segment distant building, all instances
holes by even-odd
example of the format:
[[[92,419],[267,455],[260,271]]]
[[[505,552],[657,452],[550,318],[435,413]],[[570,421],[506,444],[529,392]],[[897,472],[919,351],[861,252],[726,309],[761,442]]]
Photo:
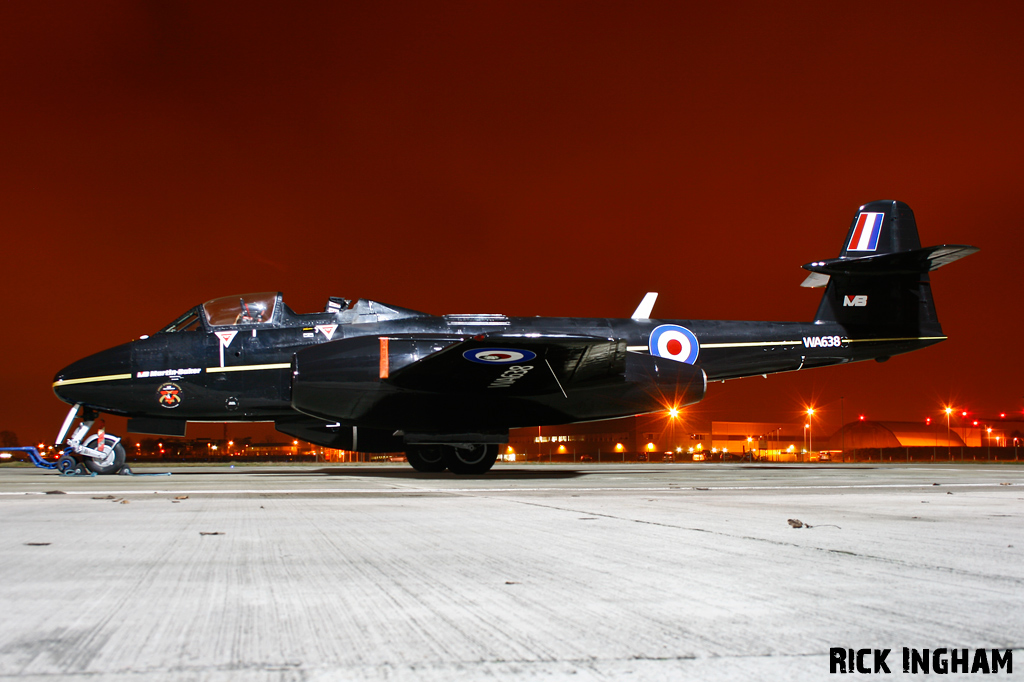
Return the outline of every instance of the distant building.
[[[509,444],[504,455],[506,460],[523,461],[578,461],[585,458],[600,461],[678,461],[749,458],[775,461],[805,461],[804,451],[809,448],[808,434],[800,423],[736,422],[701,420],[688,415],[671,416],[666,412],[608,420],[555,426],[531,427],[511,430]],[[822,446],[828,439],[823,435]]]
[[[837,451],[845,446],[845,450],[858,449],[902,447],[1013,447],[1021,424],[1015,421],[993,421],[991,426],[979,421],[976,427],[973,420],[970,425],[947,424],[944,420],[938,420],[932,423],[887,421],[859,421],[848,423],[831,437],[828,443],[828,450]]]

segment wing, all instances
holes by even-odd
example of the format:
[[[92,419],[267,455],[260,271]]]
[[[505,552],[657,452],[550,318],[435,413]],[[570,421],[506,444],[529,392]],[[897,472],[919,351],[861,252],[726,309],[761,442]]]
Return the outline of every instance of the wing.
[[[385,381],[405,389],[441,392],[498,391],[512,395],[531,395],[566,392],[579,385],[602,381],[624,381],[626,342],[618,339],[587,336],[529,334],[515,335],[497,333],[478,335],[468,340],[460,341],[390,372]],[[403,347],[408,344],[416,344],[418,340],[393,337],[389,340],[390,352],[397,357],[407,356]]]

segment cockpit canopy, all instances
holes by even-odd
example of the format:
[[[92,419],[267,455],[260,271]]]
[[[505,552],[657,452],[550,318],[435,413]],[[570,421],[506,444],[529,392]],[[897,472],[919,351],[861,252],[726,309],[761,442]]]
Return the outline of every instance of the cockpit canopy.
[[[211,326],[238,325],[258,325],[273,322],[279,296],[278,292],[265,292],[238,296],[228,296],[215,299],[204,303],[202,307]]]
[[[161,329],[160,333],[195,331],[226,326],[252,328],[263,326],[286,327],[317,324],[359,324],[413,317],[428,316],[423,313],[363,299],[354,302],[340,297],[330,297],[323,313],[296,314],[283,302],[281,292],[263,292],[217,298],[193,308],[168,325]]]

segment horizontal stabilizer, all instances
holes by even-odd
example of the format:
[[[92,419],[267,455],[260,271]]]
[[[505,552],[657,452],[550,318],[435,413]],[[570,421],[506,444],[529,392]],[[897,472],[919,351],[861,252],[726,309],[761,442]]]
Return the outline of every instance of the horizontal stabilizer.
[[[815,272],[811,272],[801,284],[801,287],[814,288],[818,288],[826,286],[830,280],[830,275],[822,274]]]
[[[812,262],[801,267],[813,273],[802,286],[820,286],[824,284],[807,284],[815,274],[829,276],[833,275],[866,276],[905,274],[912,274],[928,272],[978,251],[977,247],[965,245],[942,245],[905,251],[865,256],[838,258]]]

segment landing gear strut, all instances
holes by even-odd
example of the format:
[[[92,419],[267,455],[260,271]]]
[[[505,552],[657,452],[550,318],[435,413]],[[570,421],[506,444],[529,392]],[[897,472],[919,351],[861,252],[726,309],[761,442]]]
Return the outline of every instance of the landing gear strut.
[[[81,413],[82,421],[67,440],[67,446],[57,464],[57,469],[63,473],[72,473],[83,467],[89,471],[98,474],[116,474],[128,471],[125,465],[126,454],[120,437],[106,433],[102,420],[99,420],[99,428],[97,432],[86,436],[98,418],[98,413],[90,408],[81,409],[81,404],[76,404],[68,413],[56,442],[59,445],[76,417]]]

